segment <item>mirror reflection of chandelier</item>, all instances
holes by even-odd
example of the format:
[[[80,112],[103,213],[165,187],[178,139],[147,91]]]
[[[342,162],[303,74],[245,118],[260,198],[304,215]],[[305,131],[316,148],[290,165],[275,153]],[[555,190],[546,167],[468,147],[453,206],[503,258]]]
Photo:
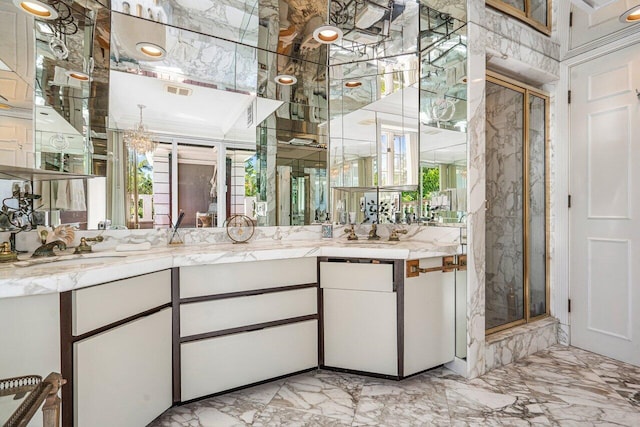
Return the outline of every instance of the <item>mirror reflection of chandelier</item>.
[[[140,109],[140,122],[131,129],[124,132],[124,141],[127,145],[129,149],[134,151],[139,154],[152,153],[155,149],[155,144],[147,128],[143,123],[142,114],[142,110],[147,107],[144,105],[138,104],[138,108]]]

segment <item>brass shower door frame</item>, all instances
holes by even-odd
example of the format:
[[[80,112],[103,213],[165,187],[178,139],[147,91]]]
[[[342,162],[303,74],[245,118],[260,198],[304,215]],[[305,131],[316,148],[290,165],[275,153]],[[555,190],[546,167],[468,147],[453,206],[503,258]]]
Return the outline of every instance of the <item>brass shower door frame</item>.
[[[546,318],[550,316],[550,211],[550,173],[549,136],[550,98],[549,94],[541,90],[495,72],[487,70],[486,81],[515,91],[523,94],[523,157],[522,161],[523,181],[523,270],[524,300],[524,318],[491,328],[485,330],[485,334],[489,335],[510,328]],[[529,135],[530,119],[529,102],[531,95],[544,100],[545,110],[544,170],[545,176],[545,313],[532,317],[530,313],[529,247],[530,235],[529,213],[530,207],[529,167],[530,153],[530,139]]]

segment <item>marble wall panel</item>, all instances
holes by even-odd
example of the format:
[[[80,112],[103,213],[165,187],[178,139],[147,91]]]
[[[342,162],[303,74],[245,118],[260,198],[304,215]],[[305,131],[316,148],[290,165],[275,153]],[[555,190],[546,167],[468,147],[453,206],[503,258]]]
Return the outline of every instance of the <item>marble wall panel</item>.
[[[532,29],[525,24],[498,11],[488,8],[486,11],[484,23],[486,30],[499,36],[507,41],[505,45],[512,43],[525,47],[532,51],[556,60],[560,59],[560,46],[558,42],[552,38]]]
[[[487,338],[485,370],[487,371],[504,366],[556,344],[558,341],[558,321],[552,317],[544,320],[517,327],[491,335]]]
[[[467,285],[467,376],[473,378],[483,374],[485,369],[485,201],[486,170],[485,165],[485,132],[486,118],[485,109],[486,37],[484,29],[472,21],[468,26],[468,56],[467,60],[468,80],[468,100],[467,104],[468,130],[468,213],[467,219],[468,227],[467,235],[469,251]]]

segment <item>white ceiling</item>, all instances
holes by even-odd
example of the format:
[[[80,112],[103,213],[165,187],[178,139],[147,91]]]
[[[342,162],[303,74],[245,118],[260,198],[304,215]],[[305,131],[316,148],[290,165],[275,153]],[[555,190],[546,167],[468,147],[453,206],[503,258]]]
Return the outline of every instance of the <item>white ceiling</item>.
[[[139,122],[139,111],[137,105],[141,104],[146,106],[143,112],[143,121],[153,133],[173,134],[222,140],[233,140],[241,142],[255,142],[256,135],[255,126],[276,110],[283,102],[256,97],[251,95],[167,81],[123,72],[110,71],[109,127],[113,129],[129,129]],[[188,88],[193,90],[191,96],[184,96],[168,93],[164,87],[168,84]],[[247,109],[255,101],[253,126],[247,127]]]

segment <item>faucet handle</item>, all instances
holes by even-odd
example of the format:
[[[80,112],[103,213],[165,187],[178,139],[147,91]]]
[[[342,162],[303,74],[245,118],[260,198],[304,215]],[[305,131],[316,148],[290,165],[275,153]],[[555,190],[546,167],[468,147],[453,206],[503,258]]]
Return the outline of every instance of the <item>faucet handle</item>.
[[[5,242],[0,245],[0,262],[10,262],[17,261],[17,252],[13,252],[11,249],[11,246],[9,242]]]
[[[394,229],[390,234],[388,241],[399,241],[399,234],[407,234],[409,230],[405,229]]]
[[[352,225],[348,228],[344,228],[344,233],[348,234],[347,239],[351,241],[354,240],[358,240],[358,237],[355,232],[355,228],[354,224],[350,224]]]
[[[80,243],[76,248],[74,252],[74,254],[90,253],[92,252],[92,248],[88,243],[89,241],[94,242],[101,242],[104,240],[103,236],[95,236],[97,237],[89,238],[83,237],[80,239]]]

